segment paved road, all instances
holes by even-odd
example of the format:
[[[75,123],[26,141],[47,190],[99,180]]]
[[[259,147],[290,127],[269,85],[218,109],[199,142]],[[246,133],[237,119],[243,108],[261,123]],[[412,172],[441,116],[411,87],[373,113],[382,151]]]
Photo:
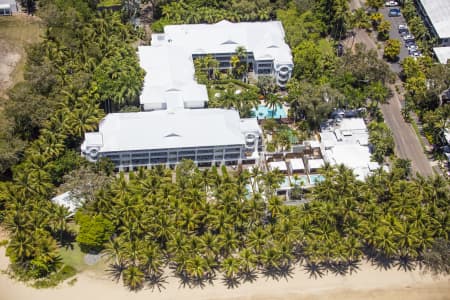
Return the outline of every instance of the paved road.
[[[393,133],[395,144],[395,152],[398,157],[411,160],[412,169],[414,173],[417,172],[425,176],[429,176],[434,174],[429,161],[425,155],[419,140],[414,130],[410,124],[405,122],[401,114],[401,104],[403,100],[401,96],[396,90],[394,85],[390,85],[393,95],[387,104],[381,105],[381,110],[383,114],[385,121],[391,129]],[[356,42],[365,44],[368,49],[376,49],[380,58],[382,55],[382,50],[378,50],[373,38],[372,38],[364,31],[361,30],[357,32],[356,38]],[[396,17],[396,20],[391,20],[387,15],[388,10],[382,9],[386,14],[386,18],[392,22],[391,37],[399,36],[397,29],[399,24],[404,21],[403,17]],[[394,72],[399,72],[400,64],[390,64],[391,68]],[[352,0],[351,5],[353,9],[360,7],[360,4],[358,0]],[[402,59],[405,55],[406,48],[402,47],[403,53],[401,53]],[[400,84],[398,77],[396,84]]]
[[[434,174],[429,161],[425,155],[419,140],[414,130],[410,124],[405,122],[401,114],[401,99],[397,92],[396,93],[393,84],[390,88],[394,90],[393,97],[390,99],[388,104],[381,105],[381,108],[385,121],[391,129],[393,133],[395,144],[395,152],[398,157],[411,160],[412,168],[413,172],[418,172],[422,175],[427,176]]]

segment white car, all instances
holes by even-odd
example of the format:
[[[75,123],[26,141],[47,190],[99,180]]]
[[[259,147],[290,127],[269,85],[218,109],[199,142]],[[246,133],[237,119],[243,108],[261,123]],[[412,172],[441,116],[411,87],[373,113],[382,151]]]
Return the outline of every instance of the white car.
[[[403,40],[406,41],[410,40],[414,40],[414,36],[409,34],[404,36],[403,35]]]
[[[399,5],[398,2],[394,1],[387,1],[386,3],[385,1],[385,6],[388,7],[394,7]]]
[[[408,26],[404,24],[400,24],[399,26],[398,24],[398,29],[399,31],[408,30]]]

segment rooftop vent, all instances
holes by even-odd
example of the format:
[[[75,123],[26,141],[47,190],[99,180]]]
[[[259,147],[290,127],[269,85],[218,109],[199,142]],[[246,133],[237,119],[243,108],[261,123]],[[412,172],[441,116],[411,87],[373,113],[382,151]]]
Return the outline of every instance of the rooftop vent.
[[[231,44],[237,44],[237,43],[231,40],[228,40],[224,42],[223,41],[222,45]]]
[[[164,136],[165,137],[167,138],[172,137],[179,137],[181,136],[175,133],[171,133]]]

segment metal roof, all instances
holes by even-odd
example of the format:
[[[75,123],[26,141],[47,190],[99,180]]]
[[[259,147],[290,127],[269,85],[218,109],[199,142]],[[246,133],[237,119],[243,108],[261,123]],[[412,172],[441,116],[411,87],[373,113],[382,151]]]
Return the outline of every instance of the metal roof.
[[[102,136],[102,144],[99,148],[99,152],[133,151],[146,150],[178,148],[201,147],[231,145],[244,145],[246,132],[241,127],[241,123],[245,123],[244,128],[258,128],[256,119],[249,119],[241,120],[237,111],[233,110],[217,109],[180,109],[178,110],[162,110],[146,112],[120,113],[108,114],[100,123],[98,133],[86,133],[82,149],[86,149],[90,147],[98,147],[99,140],[98,135]],[[250,126],[251,122],[255,123]]]
[[[437,47],[433,48],[433,50],[437,58],[441,64],[446,64],[447,62],[450,58],[450,46],[448,47]]]
[[[274,64],[293,64],[292,59],[291,51],[285,40],[285,34],[281,22],[277,21],[259,22],[246,22],[234,23],[224,20],[214,24],[195,24],[169,25],[164,27],[164,38],[157,34],[152,40],[152,45],[161,44],[170,44],[175,45],[187,50],[192,54],[205,54],[203,53],[218,54],[223,53],[225,54],[234,53],[237,47],[241,46],[245,47],[247,51],[254,53],[255,60],[274,60]]]
[[[138,51],[141,66],[146,72],[143,89],[140,98],[140,104],[153,103],[164,103],[168,106],[180,106],[184,102],[199,101],[208,102],[208,97],[207,90],[205,85],[198,84],[195,80],[195,71],[192,59],[192,55],[182,48],[170,45],[158,46],[139,46]]]
[[[450,38],[450,0],[420,0],[420,1],[434,28],[440,39],[441,38]]]

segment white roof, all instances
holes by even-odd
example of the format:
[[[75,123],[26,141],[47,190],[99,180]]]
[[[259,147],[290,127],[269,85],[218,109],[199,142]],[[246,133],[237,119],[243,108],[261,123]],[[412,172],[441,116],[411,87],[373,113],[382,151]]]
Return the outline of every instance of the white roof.
[[[450,58],[450,46],[446,47],[437,47],[433,48],[435,54],[437,58],[441,64],[446,64],[447,62]]]
[[[309,159],[308,161],[308,165],[309,169],[318,169],[322,168],[325,164],[323,159]]]
[[[0,4],[0,9],[6,9],[10,10],[11,9],[11,5],[9,4]]]
[[[51,199],[52,202],[58,205],[66,207],[70,213],[74,213],[78,207],[77,204],[77,202],[72,195],[70,191],[69,191],[62,194],[58,195]]]
[[[339,128],[342,132],[347,131],[353,132],[358,131],[364,131],[368,130],[363,119],[361,118],[343,118],[339,123]]]
[[[316,140],[313,140],[309,141],[305,141],[309,143],[311,148],[320,148],[320,142]]]
[[[325,151],[325,157],[330,163],[334,165],[338,165],[342,164],[351,169],[353,169],[358,178],[362,180],[368,175],[371,169],[376,169],[378,165],[377,163],[371,162],[371,154],[368,147],[357,144],[344,144],[340,143],[335,145],[332,149]]]
[[[440,39],[441,38],[450,38],[450,0],[421,0],[420,1],[434,28]]]
[[[240,119],[240,127],[242,132],[249,133],[253,133],[258,135],[262,135],[262,130],[260,126],[258,125],[257,120],[256,118],[242,118],[244,119]]]
[[[108,114],[100,123],[98,133],[86,133],[82,148],[89,148],[92,141],[98,142],[98,135],[102,135],[102,145],[98,152],[106,152],[161,149],[234,145],[241,145],[245,143],[244,133],[241,129],[241,124],[238,112],[234,110],[216,109],[182,109],[173,111],[161,110],[147,112],[117,113]],[[257,125],[257,121],[253,118],[253,122]],[[251,119],[245,121],[250,123]]]
[[[241,46],[245,47],[247,51],[254,53],[255,60],[274,60],[275,64],[293,64],[291,52],[289,47],[284,40],[285,34],[281,22],[277,21],[261,22],[246,22],[234,23],[224,20],[215,24],[194,24],[170,25],[164,27],[164,35],[161,34],[152,36],[152,44],[172,44],[181,47],[192,54],[203,54],[234,53],[237,47]]]
[[[140,104],[151,103],[166,103],[168,107],[184,107],[184,102],[195,101],[208,101],[208,96],[206,86],[196,83],[194,76],[195,72],[191,54],[182,48],[169,45],[160,45],[158,46],[139,46],[138,51],[141,66],[146,72],[143,89],[140,98]]]
[[[290,163],[292,170],[303,170],[305,169],[304,164],[302,159],[292,159],[291,158]]]
[[[274,170],[278,169],[280,171],[287,171],[287,167],[285,162],[283,161],[273,161],[275,162],[270,162],[268,163],[269,169],[273,171]]]

